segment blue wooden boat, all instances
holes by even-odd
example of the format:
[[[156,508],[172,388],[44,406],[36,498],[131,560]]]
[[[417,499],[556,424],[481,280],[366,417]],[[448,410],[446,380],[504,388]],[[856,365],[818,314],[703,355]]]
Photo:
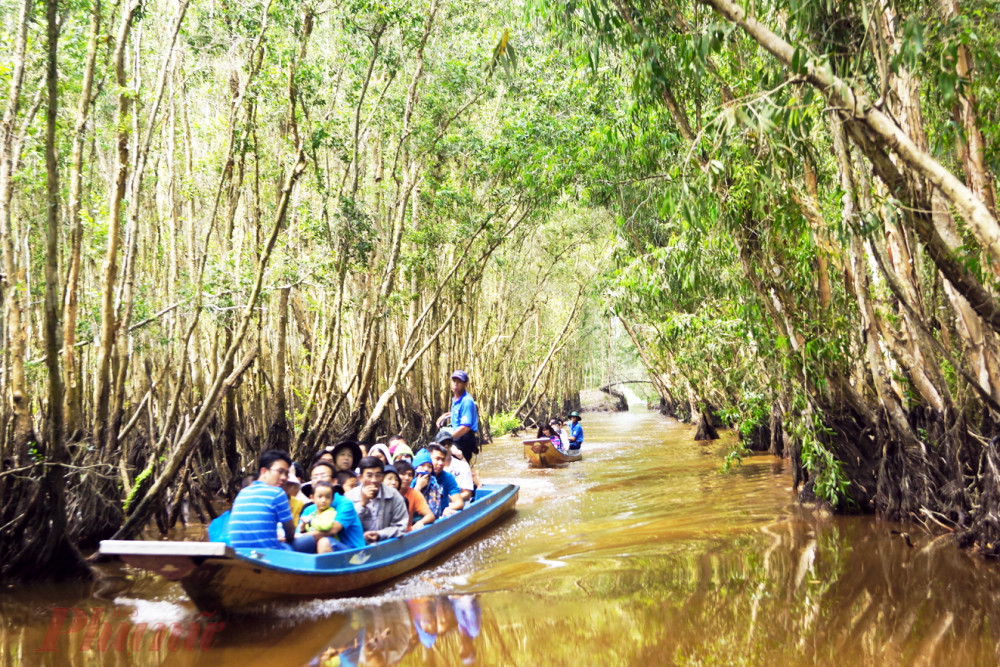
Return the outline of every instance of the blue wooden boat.
[[[462,541],[478,533],[515,507],[519,486],[486,484],[477,490],[475,500],[460,512],[404,536],[361,548],[320,555],[298,553],[280,549],[234,549],[222,542],[201,542],[106,540],[101,542],[100,553],[121,558],[127,564],[154,572],[171,580],[179,581],[190,598],[200,610],[210,612],[240,611],[271,601],[292,601],[336,596],[369,589],[416,568]]]

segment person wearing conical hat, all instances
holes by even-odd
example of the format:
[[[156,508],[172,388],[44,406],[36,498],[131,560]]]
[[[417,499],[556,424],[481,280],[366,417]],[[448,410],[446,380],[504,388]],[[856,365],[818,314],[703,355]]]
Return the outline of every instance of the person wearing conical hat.
[[[578,412],[574,411],[569,414],[570,423],[569,430],[569,448],[571,453],[578,453],[582,446],[584,439],[584,435],[582,425],[580,424],[581,418]]]

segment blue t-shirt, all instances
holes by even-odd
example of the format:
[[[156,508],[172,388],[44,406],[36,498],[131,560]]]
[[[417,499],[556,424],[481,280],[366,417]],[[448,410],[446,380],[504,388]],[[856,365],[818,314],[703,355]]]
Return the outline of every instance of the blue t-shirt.
[[[342,528],[335,537],[344,545],[350,548],[357,548],[366,546],[363,527],[352,502],[340,494],[334,494],[333,501],[331,506],[337,513],[336,521],[341,524]],[[312,504],[303,510],[302,516],[306,517],[316,512],[316,505]]]
[[[582,446],[584,439],[583,429],[580,423],[570,424],[570,436],[576,438],[576,440],[569,443],[571,449],[579,448]]]
[[[442,489],[446,500],[450,498],[453,495],[460,493],[460,488],[454,476],[450,473],[446,471],[442,471],[439,475],[435,475]]]
[[[472,432],[478,432],[478,411],[475,402],[469,393],[465,392],[461,397],[453,400],[451,412],[451,426],[454,430],[461,426],[465,426],[470,428]]]
[[[235,548],[284,548],[277,536],[277,525],[292,521],[292,513],[286,492],[282,487],[269,485],[257,479],[238,494],[232,507],[229,522],[229,545]]]

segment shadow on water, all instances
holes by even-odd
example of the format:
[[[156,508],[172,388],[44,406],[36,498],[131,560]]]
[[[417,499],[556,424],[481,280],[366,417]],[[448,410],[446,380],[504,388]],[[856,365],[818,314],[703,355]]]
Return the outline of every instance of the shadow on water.
[[[782,460],[756,455],[730,475],[719,474],[725,443],[692,443],[690,429],[651,413],[586,416],[585,460],[560,469],[528,470],[518,440],[504,440],[486,448],[479,463],[485,481],[512,481],[522,485],[517,514],[473,542],[368,596],[268,608],[257,615],[219,621],[199,617],[178,586],[118,565],[102,566],[103,578],[95,585],[0,592],[0,665],[286,665],[620,664],[624,665],[805,664],[870,665],[997,665],[1000,636],[1000,571],[995,564],[957,550],[949,539],[869,518],[842,518],[795,504]],[[93,610],[101,608],[111,636],[120,629],[145,636],[137,651],[117,650],[112,639],[101,652],[97,635],[88,646],[85,626],[74,631],[71,611],[53,632],[55,610],[75,607],[93,624]],[[157,645],[151,629],[158,623],[166,627]],[[55,651],[37,651],[51,634]]]

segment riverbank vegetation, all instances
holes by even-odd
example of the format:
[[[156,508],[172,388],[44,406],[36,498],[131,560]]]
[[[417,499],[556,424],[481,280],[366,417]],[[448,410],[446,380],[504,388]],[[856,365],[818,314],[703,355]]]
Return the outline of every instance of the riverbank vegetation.
[[[133,535],[152,519],[168,529],[185,503],[207,518],[216,499],[230,497],[263,446],[287,446],[299,459],[340,438],[374,441],[392,432],[426,438],[448,401],[446,377],[455,366],[470,370],[484,422],[504,412],[524,421],[575,405],[578,390],[606,380],[608,317],[618,317],[667,410],[699,423],[699,437],[708,437],[716,420],[735,426],[752,447],[790,456],[804,493],[846,511],[877,511],[953,532],[989,555],[1000,555],[1000,453],[992,442],[1000,415],[1000,320],[997,302],[1000,250],[994,181],[998,74],[996,15],[986,3],[768,1],[750,10],[728,0],[533,2],[526,11],[462,2],[192,2],[182,0],[58,3],[4,0],[0,75],[7,101],[0,131],[0,238],[4,339],[0,448],[0,578],[12,580],[77,571],[74,545]]]
[[[596,142],[592,199],[615,213],[620,241],[606,295],[632,337],[668,409],[688,413],[704,426],[719,416],[735,426],[754,447],[790,456],[804,493],[846,511],[876,511],[952,532],[987,555],[1000,555],[997,424],[1000,413],[1000,324],[996,309],[1000,254],[994,178],[996,169],[997,17],[989,4],[974,2],[814,2],[779,0],[744,6],[729,0],[670,3],[599,1],[577,3],[546,2],[543,9],[550,28],[598,73],[621,67],[631,78],[627,102]]]
[[[507,410],[523,420],[573,406],[583,367],[563,360],[583,357],[587,310],[599,266],[589,261],[608,252],[610,217],[576,205],[565,189],[577,166],[565,158],[604,93],[581,75],[562,78],[564,56],[531,43],[509,44],[511,16],[473,3],[255,2],[234,4],[180,0],[65,3],[3,2],[3,84],[8,96],[0,140],[0,251],[3,261],[4,348],[0,491],[0,580],[67,576],[80,570],[74,546],[134,534],[153,519],[164,531],[176,522],[184,502],[202,518],[212,517],[214,501],[232,497],[263,447],[286,447],[300,460],[343,438],[372,442],[399,431],[415,441],[433,433],[433,418],[448,409],[448,375],[456,368],[468,369],[483,418]]]

